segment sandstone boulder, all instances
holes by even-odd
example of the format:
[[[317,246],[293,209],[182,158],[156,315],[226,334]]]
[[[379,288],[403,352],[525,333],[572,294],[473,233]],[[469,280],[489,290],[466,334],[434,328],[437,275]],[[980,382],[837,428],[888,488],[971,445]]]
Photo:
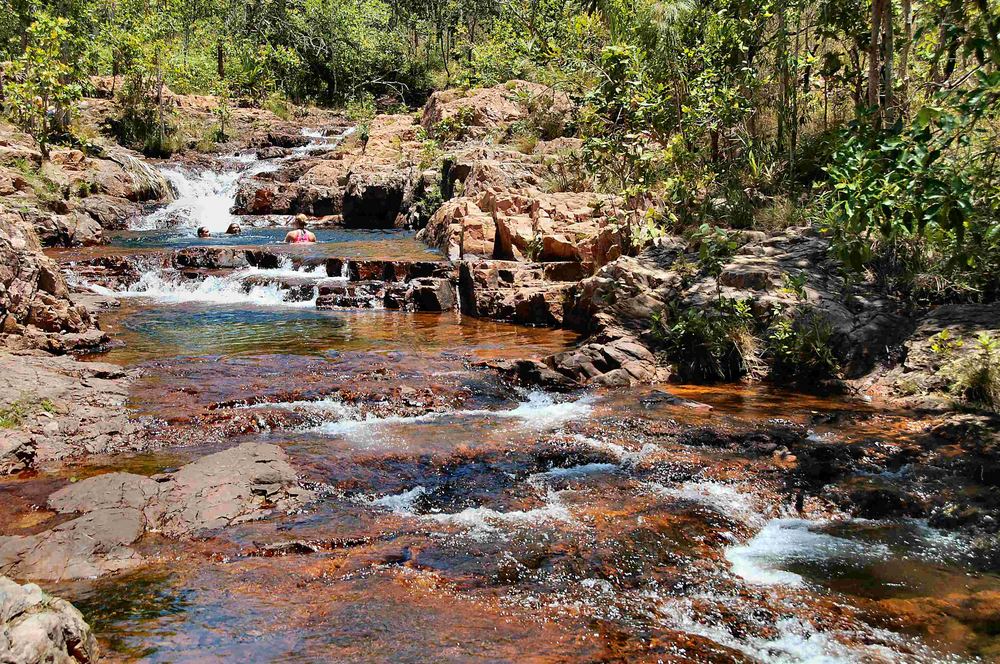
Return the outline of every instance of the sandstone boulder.
[[[0,213],[0,336],[6,341],[18,336],[16,343],[23,346],[50,347],[55,350],[74,347],[71,336],[86,333],[94,327],[94,323],[86,309],[75,305],[69,300],[65,280],[56,265],[43,254],[36,233],[22,217],[15,213]]]
[[[92,577],[140,565],[143,559],[131,546],[147,531],[157,531],[173,537],[190,536],[265,516],[274,510],[289,510],[313,499],[310,493],[298,487],[295,473],[282,450],[274,445],[246,443],[198,460],[172,473],[147,477],[126,473],[110,473],[89,478],[61,489],[49,497],[49,508],[63,514],[81,514],[76,518],[34,535],[0,537],[0,573],[43,579],[66,579]]]
[[[573,104],[565,93],[543,85],[524,81],[514,80],[503,85],[466,91],[456,90],[439,91],[432,94],[424,109],[421,123],[427,131],[432,132],[443,123],[450,122],[463,125],[464,136],[481,137],[491,130],[506,129],[514,122],[534,116],[537,124],[542,125],[547,138],[553,138],[561,133],[573,110]]]
[[[98,661],[99,652],[95,638],[80,612],[65,600],[47,595],[35,584],[20,585],[4,577],[0,577],[0,661],[4,664],[90,664]]]

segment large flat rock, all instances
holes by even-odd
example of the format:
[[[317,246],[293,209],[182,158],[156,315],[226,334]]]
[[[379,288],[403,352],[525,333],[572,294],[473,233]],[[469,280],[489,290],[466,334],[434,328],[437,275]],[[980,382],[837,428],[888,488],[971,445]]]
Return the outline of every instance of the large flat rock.
[[[56,580],[94,577],[127,569],[143,563],[141,556],[131,547],[144,533],[155,531],[174,537],[198,535],[244,521],[261,518],[275,511],[290,510],[312,500],[312,494],[298,486],[294,469],[288,464],[286,454],[276,445],[246,443],[206,457],[180,468],[177,472],[149,477],[127,473],[115,472],[92,477],[61,489],[48,498],[49,507],[62,515],[80,514],[75,518],[35,535],[0,537],[0,572],[23,578]]]

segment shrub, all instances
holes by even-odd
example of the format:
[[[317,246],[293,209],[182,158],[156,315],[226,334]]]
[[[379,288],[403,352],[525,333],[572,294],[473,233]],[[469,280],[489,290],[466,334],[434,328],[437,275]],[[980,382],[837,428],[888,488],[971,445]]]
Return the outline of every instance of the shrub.
[[[994,339],[990,333],[984,332],[976,336],[974,349],[947,364],[942,370],[943,375],[949,380],[951,392],[964,402],[977,407],[1000,413],[1000,341]],[[952,341],[947,338],[941,341],[942,354],[949,355],[964,343],[960,340]],[[932,341],[932,350],[936,346]]]
[[[766,347],[766,355],[771,361],[772,371],[775,376],[793,376],[801,378],[826,378],[836,376],[839,372],[839,364],[830,345],[832,333],[830,326],[818,314],[808,313],[795,319],[778,309],[767,332]]]
[[[461,140],[467,137],[468,129],[471,125],[473,120],[474,110],[472,107],[461,107],[453,116],[445,118],[435,123],[428,133],[429,137],[442,143],[452,142]]]
[[[675,306],[654,316],[652,333],[662,346],[666,356],[682,379],[697,381],[732,380],[745,377],[756,380],[765,374],[761,354],[762,350],[759,338],[756,334],[750,302],[746,300],[721,299],[709,307],[692,307],[680,310]]]

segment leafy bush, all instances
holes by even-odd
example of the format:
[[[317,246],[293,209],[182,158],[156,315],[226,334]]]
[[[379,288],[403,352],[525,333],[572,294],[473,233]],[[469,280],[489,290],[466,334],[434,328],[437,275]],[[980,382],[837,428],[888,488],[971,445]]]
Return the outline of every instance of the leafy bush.
[[[763,377],[765,370],[761,357],[762,349],[754,328],[754,319],[749,300],[721,299],[712,306],[680,309],[676,306],[653,316],[653,335],[659,342],[667,359],[674,365],[679,376],[684,380],[701,381],[734,380],[745,376],[754,379]]]
[[[766,355],[770,360],[774,376],[793,376],[801,378],[826,378],[836,376],[839,372],[839,364],[834,354],[830,343],[832,331],[829,325],[817,314],[808,313],[795,319],[778,309],[766,334]]]
[[[994,339],[990,333],[984,332],[975,337],[974,347],[962,356],[948,363],[942,370],[942,374],[949,380],[951,393],[970,405],[1000,413],[1000,341]],[[931,347],[946,356],[964,344],[962,340],[952,340],[945,338],[933,342]]]
[[[453,115],[442,119],[433,125],[427,136],[441,143],[446,143],[458,141],[467,137],[469,127],[471,126],[473,120],[474,110],[471,106],[465,106],[459,108],[457,112]]]

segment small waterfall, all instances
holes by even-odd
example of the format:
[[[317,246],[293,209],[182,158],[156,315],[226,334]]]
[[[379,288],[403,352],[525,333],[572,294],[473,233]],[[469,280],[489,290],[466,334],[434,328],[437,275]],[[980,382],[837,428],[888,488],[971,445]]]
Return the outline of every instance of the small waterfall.
[[[204,226],[214,233],[223,233],[236,218],[230,211],[234,203],[239,179],[244,173],[240,170],[218,172],[208,169],[194,173],[180,167],[166,167],[161,171],[175,192],[175,199],[168,205],[139,220],[133,230],[152,230],[168,227],[178,226],[195,228]]]
[[[319,288],[306,282],[305,289],[287,286],[280,280],[290,277],[303,277],[315,279],[312,273],[293,269],[288,262],[274,270],[250,268],[222,276],[209,275],[202,279],[182,279],[174,272],[155,269],[143,273],[139,280],[125,289],[117,291],[95,285],[89,287],[96,292],[119,298],[137,297],[146,298],[165,304],[189,303],[215,305],[247,305],[271,307],[315,308]]]
[[[351,127],[340,135],[328,137],[316,130],[303,129],[302,134],[312,139],[307,145],[293,149],[288,156],[270,160],[260,160],[252,153],[231,155],[222,158],[228,167],[222,170],[204,169],[193,169],[181,166],[164,166],[158,173],[137,160],[132,159],[147,171],[144,181],[159,181],[173,192],[174,200],[164,207],[134,222],[131,230],[153,230],[175,227],[195,229],[204,225],[213,234],[224,233],[231,223],[239,219],[231,211],[235,203],[240,181],[244,178],[278,170],[288,160],[301,157],[315,151],[330,149],[354,131]]]

